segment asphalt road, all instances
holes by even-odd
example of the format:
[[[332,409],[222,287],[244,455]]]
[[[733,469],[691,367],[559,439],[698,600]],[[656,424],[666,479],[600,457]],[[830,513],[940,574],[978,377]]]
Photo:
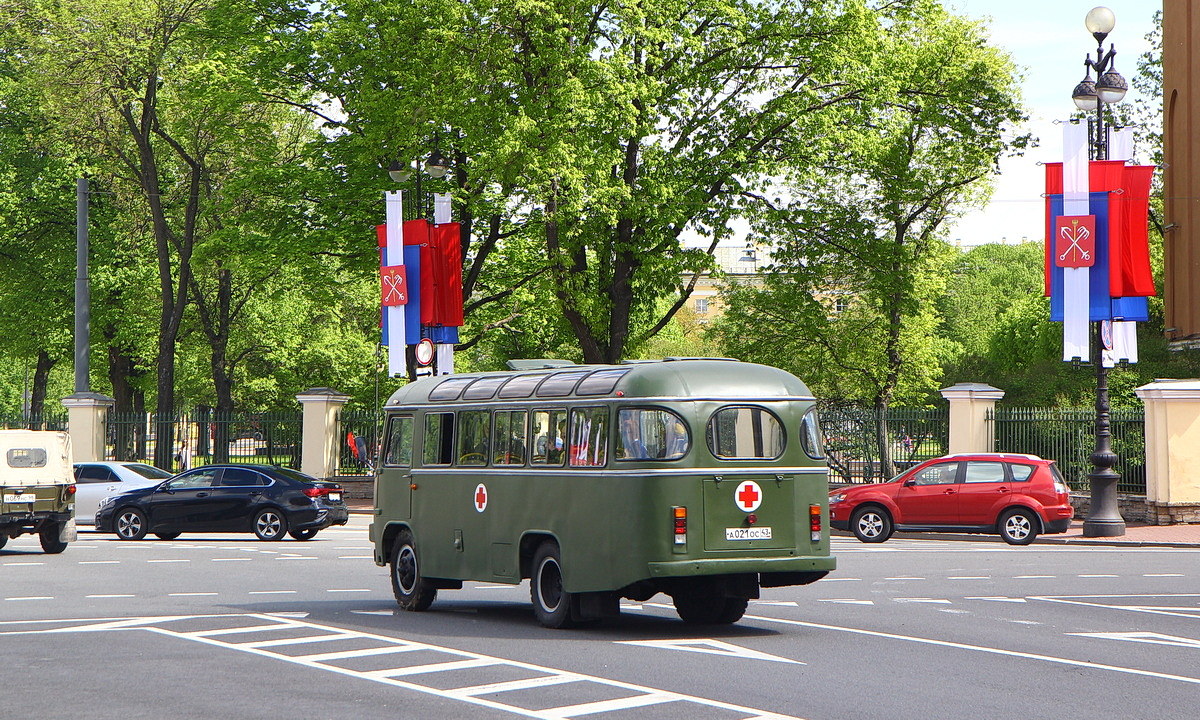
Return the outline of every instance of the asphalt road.
[[[205,535],[129,543],[86,531],[60,556],[41,555],[36,539],[13,539],[0,554],[0,652],[5,661],[0,717],[73,718],[604,718],[993,718],[1173,718],[1193,715],[1200,689],[1200,552],[1184,549],[1039,546],[1016,548],[992,541],[895,540],[875,547],[836,537],[839,571],[811,587],[767,589],[738,625],[713,629],[680,623],[666,596],[624,605],[621,619],[589,629],[556,631],[541,628],[532,617],[527,587],[468,582],[462,591],[443,591],[428,613],[397,612],[385,569],[373,565],[364,516],[354,516],[349,527],[324,531],[311,542],[262,543],[247,535]]]

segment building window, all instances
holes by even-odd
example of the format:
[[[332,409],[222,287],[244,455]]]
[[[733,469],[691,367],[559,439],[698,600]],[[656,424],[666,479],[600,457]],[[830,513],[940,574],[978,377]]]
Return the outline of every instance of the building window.
[[[834,311],[837,315],[843,312],[848,308],[848,300],[844,297],[837,297],[834,301]]]
[[[695,309],[698,314],[707,314],[709,310],[709,298],[696,298],[695,303]]]

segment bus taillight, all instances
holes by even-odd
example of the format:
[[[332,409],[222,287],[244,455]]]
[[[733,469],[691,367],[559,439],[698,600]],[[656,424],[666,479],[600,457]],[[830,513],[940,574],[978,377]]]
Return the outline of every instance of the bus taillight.
[[[815,543],[820,541],[822,537],[821,505],[812,503],[809,507],[810,521],[811,541]]]
[[[679,545],[686,544],[687,520],[687,511],[686,507],[680,506],[673,506],[674,536],[674,544]]]

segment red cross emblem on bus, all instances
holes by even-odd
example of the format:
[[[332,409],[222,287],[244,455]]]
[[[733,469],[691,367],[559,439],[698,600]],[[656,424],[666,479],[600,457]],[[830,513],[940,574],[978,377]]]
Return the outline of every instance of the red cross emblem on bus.
[[[761,505],[762,499],[762,492],[760,486],[753,481],[745,481],[739,485],[735,495],[735,500],[738,508],[748,513],[754,511]]]
[[[474,499],[475,509],[481,513],[486,509],[488,498],[487,491],[485,485],[480,484],[475,488]]]

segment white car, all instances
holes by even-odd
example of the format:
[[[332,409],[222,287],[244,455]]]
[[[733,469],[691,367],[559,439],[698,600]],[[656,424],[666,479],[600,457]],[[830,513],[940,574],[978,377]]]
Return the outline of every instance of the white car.
[[[75,497],[75,522],[80,525],[94,525],[96,512],[99,504],[104,498],[131,490],[157,485],[174,474],[144,463],[103,461],[79,463],[74,464],[74,474],[77,490]]]

